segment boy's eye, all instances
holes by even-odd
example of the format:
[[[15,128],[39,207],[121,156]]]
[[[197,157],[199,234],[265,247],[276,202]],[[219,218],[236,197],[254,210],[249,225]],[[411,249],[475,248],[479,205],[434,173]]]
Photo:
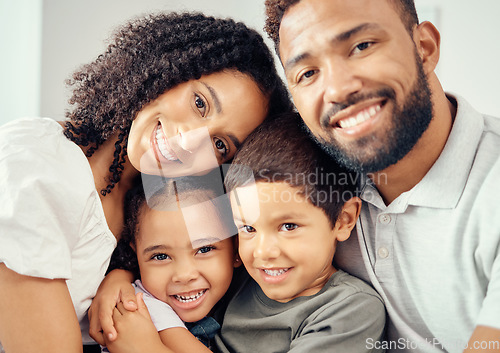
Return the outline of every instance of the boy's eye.
[[[167,254],[161,253],[160,254],[156,254],[151,257],[152,260],[162,261],[166,260],[170,258]]]
[[[204,117],[206,116],[207,105],[205,101],[197,94],[195,94],[195,99],[194,103],[196,107],[200,112],[201,116]]]
[[[217,248],[213,247],[215,246],[210,245],[209,246],[205,246],[198,249],[197,253],[199,253],[204,254],[209,252]]]
[[[222,140],[220,138],[214,137],[213,139],[214,145],[217,151],[223,156],[227,155],[229,151],[229,149],[226,143]]]
[[[297,226],[299,225],[292,223],[285,223],[281,226],[280,231],[291,231],[299,227]]]

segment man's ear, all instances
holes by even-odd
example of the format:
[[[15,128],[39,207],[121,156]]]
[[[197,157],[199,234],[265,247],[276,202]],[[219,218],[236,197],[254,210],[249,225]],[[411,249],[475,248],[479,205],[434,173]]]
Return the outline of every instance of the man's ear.
[[[422,60],[423,65],[425,74],[428,74],[434,71],[438,63],[440,55],[440,33],[432,23],[427,21],[424,21],[418,25],[415,31],[415,35],[414,39],[419,55]]]
[[[339,215],[334,228],[335,236],[338,241],[344,241],[348,239],[355,225],[360,213],[362,201],[359,197],[353,197],[345,202]]]

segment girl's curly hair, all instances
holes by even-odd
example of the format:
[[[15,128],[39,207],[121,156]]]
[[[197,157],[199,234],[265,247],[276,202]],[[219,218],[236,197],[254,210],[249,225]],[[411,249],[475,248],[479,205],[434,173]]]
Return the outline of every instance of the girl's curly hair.
[[[98,147],[112,135],[117,134],[118,140],[115,145],[114,161],[110,167],[110,183],[101,193],[106,196],[120,179],[126,153],[126,145],[131,123],[141,109],[166,91],[181,83],[227,69],[233,69],[250,76],[269,99],[268,116],[272,116],[279,112],[292,110],[292,106],[287,90],[276,70],[272,54],[259,34],[242,23],[227,19],[218,19],[198,13],[149,14],[151,15],[133,20],[118,30],[106,51],[93,62],[82,67],[67,81],[67,85],[74,88],[69,103],[75,107],[66,114],[65,136],[80,146],[88,146],[87,157],[91,156]]]

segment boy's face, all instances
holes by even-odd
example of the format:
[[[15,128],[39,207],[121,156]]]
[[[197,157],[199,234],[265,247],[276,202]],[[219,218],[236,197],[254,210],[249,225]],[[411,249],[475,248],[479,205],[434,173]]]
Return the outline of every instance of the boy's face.
[[[310,203],[298,190],[282,182],[271,183],[258,182],[249,186],[237,188],[231,192],[231,204],[236,225],[238,229],[239,255],[248,272],[269,298],[281,302],[287,302],[297,297],[313,295],[322,289],[330,277],[336,270],[332,264],[337,237],[337,223],[333,229],[324,211]]]
[[[136,249],[143,285],[154,296],[170,305],[184,322],[195,322],[206,316],[226,292],[232,279],[235,252],[233,241],[229,236],[227,228],[221,223],[213,205],[209,202],[192,206],[175,211],[161,211],[145,207],[141,215],[139,233],[136,242]]]

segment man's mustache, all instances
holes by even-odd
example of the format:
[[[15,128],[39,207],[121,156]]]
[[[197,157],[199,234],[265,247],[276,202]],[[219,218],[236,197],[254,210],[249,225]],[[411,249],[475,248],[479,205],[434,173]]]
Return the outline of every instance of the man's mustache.
[[[333,103],[329,109],[320,119],[320,123],[322,128],[328,128],[330,125],[330,118],[338,113],[343,110],[353,105],[366,100],[376,98],[395,99],[395,92],[392,88],[386,87],[373,92],[365,93],[355,93],[349,96],[345,102]]]

